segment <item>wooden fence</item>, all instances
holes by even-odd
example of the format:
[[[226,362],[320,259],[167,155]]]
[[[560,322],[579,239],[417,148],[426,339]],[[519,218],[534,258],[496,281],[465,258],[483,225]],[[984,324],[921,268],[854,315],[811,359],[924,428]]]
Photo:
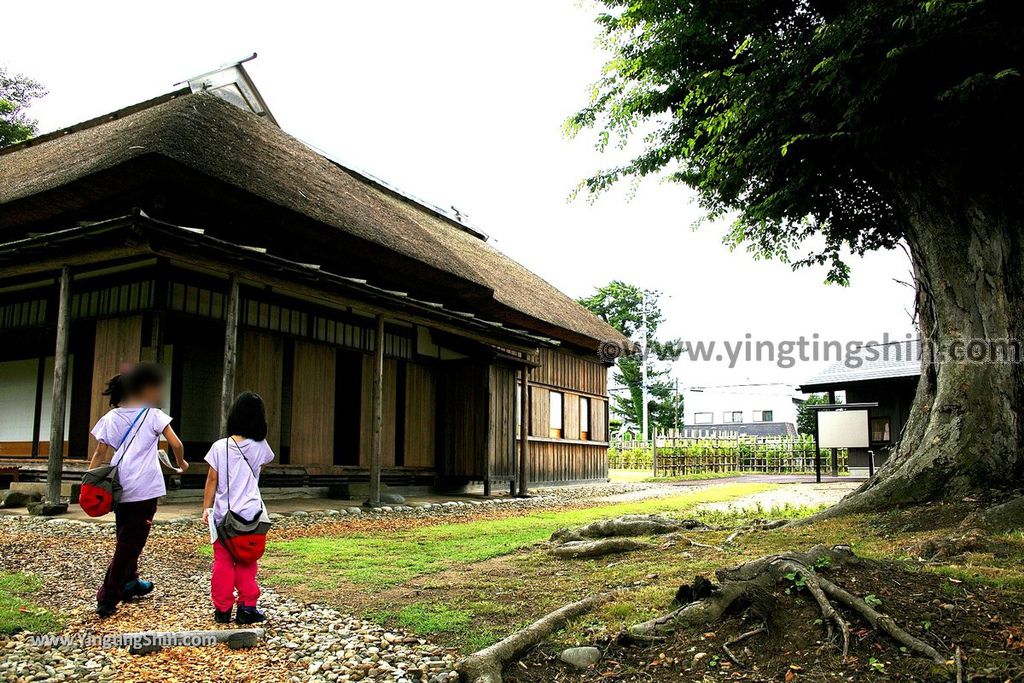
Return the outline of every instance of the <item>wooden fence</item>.
[[[813,473],[815,469],[815,444],[811,435],[789,436],[750,436],[735,434],[712,433],[701,435],[660,436],[653,441],[624,438],[612,441],[609,451],[609,469],[650,470],[654,476],[680,476],[693,474],[733,472],[788,473]],[[839,473],[848,471],[848,451],[840,448],[836,453]],[[832,455],[830,450],[822,450],[822,472],[829,472],[832,468]]]

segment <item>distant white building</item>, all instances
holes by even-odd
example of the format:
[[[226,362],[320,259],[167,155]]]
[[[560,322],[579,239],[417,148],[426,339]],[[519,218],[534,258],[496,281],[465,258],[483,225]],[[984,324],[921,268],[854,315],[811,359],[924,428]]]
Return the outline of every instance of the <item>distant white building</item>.
[[[797,412],[802,399],[791,385],[777,383],[690,387],[683,390],[683,421],[684,429],[718,432],[736,432],[742,434],[763,436],[774,435],[783,436],[796,434]]]

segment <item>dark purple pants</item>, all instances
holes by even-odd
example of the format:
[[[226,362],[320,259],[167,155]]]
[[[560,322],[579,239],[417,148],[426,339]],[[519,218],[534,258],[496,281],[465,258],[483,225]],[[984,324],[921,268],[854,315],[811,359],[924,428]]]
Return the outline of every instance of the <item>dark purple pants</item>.
[[[157,506],[157,498],[149,500],[119,503],[115,512],[116,546],[102,585],[97,594],[97,599],[99,603],[115,604],[123,598],[125,585],[138,577],[138,561],[148,539]]]

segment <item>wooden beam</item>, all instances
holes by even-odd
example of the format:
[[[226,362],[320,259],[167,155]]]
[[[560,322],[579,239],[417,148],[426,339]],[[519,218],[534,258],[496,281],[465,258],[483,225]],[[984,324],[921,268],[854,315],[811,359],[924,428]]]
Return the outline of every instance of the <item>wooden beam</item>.
[[[31,452],[32,457],[39,457],[40,453],[42,407],[44,398],[43,392],[45,377],[45,363],[46,359],[44,354],[38,359],[33,420],[33,426]]]
[[[235,376],[236,372],[240,299],[238,278],[237,274],[231,273],[229,280],[229,286],[225,324],[225,332],[220,423],[220,435],[226,434],[228,414],[234,399]]]
[[[518,479],[519,483],[519,496],[528,496],[529,429],[531,416],[530,412],[529,381],[530,366],[523,364],[521,371],[521,404],[520,408],[521,422],[519,465]]]
[[[830,451],[831,470],[831,474],[834,478],[839,476],[838,465],[838,450],[833,447]],[[836,404],[836,394],[835,390],[829,390],[828,394],[829,404]]]
[[[56,341],[52,397],[51,420],[47,475],[47,503],[59,504],[63,466],[64,429],[69,351],[69,335],[71,323],[71,291],[72,279],[70,267],[66,265],[61,269],[59,282]]]
[[[372,507],[380,506],[381,466],[383,446],[383,389],[385,332],[383,315],[377,314],[376,319],[375,347],[372,383],[372,420],[370,462],[370,491],[368,505]]]

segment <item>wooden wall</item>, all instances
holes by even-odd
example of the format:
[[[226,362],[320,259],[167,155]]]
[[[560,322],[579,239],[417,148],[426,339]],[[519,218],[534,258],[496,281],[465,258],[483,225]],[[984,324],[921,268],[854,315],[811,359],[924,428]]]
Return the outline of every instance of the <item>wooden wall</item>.
[[[510,478],[515,475],[514,441],[515,437],[517,408],[516,403],[516,368],[500,364],[492,364],[489,370],[490,397],[489,424],[487,444],[487,454],[490,464],[490,473],[492,477]]]
[[[436,418],[436,384],[432,368],[411,362],[406,364],[405,405],[404,466],[415,468],[433,468],[435,464]]]
[[[540,350],[540,366],[531,371],[530,382],[572,390],[582,393],[602,397],[607,396],[607,367],[600,362],[596,354],[586,355],[578,354],[566,349],[549,349],[545,348]]]
[[[603,444],[591,444],[583,442],[570,442],[555,440],[538,440],[530,439],[528,466],[530,485],[554,484],[606,479],[608,475],[608,465],[607,446]]]
[[[280,454],[280,442],[282,422],[282,385],[283,375],[284,341],[282,337],[254,330],[248,329],[241,333],[241,346],[238,371],[236,375],[236,394],[246,390],[260,394],[267,408],[268,432],[267,442],[276,453]]]
[[[140,358],[142,337],[142,315],[105,319],[96,322],[89,424],[91,428],[110,408],[108,398],[102,395],[108,379],[119,372],[122,364],[139,362]],[[93,452],[96,446],[96,440],[89,436],[89,455]]]
[[[295,343],[293,372],[290,449],[290,463],[296,465],[325,465],[333,462],[334,439],[334,418],[336,359],[336,350],[330,346],[298,341]]]
[[[481,479],[484,474],[484,462],[487,446],[489,387],[489,374],[485,365],[471,361],[454,361],[438,365],[438,408],[441,412],[438,443],[440,450],[437,459],[438,474],[446,476]]]

